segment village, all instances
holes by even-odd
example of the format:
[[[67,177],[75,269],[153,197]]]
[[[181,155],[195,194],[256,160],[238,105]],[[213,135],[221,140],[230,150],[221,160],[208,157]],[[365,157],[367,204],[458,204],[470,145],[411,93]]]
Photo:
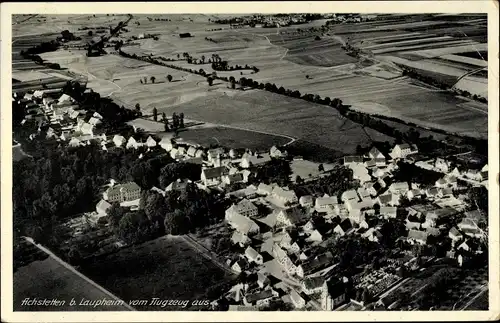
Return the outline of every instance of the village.
[[[236,283],[211,303],[213,308],[240,311],[264,310],[271,308],[303,310],[368,310],[419,309],[440,284],[441,276],[454,276],[448,272],[443,272],[443,264],[466,272],[471,267],[485,267],[484,261],[487,257],[488,216],[468,194],[472,187],[487,188],[488,168],[487,163],[471,168],[457,162],[461,156],[428,157],[420,153],[416,145],[398,143],[386,150],[371,146],[363,154],[346,156],[331,165],[310,162],[317,170],[304,180],[292,170],[287,185],[280,185],[265,178],[256,179],[255,174],[263,167],[276,160],[292,163],[309,162],[288,153],[285,147],[274,146],[267,151],[252,151],[248,149],[227,149],[223,147],[204,147],[176,141],[174,137],[150,135],[134,127],[135,134],[107,133],[102,126],[104,120],[101,114],[82,110],[74,98],[60,91],[39,89],[23,95],[13,94],[12,101],[26,106],[26,115],[20,125],[31,119],[39,124],[38,132],[30,135],[29,140],[54,140],[74,149],[95,143],[99,144],[104,155],[110,150],[143,151],[138,158],[146,158],[148,154],[167,155],[178,163],[188,163],[200,166],[199,181],[179,178],[164,187],[154,187],[149,189],[163,196],[170,191],[181,191],[189,185],[195,185],[199,190],[221,192],[230,203],[225,212],[223,224],[230,233],[231,246],[224,256],[217,255],[225,266],[239,277]],[[107,225],[108,210],[116,203],[131,210],[140,209],[143,188],[136,182],[119,182],[110,178],[94,211],[84,214],[81,221],[97,227]],[[349,182],[349,189],[337,189],[329,194],[315,188],[315,183]],[[438,178],[431,183],[404,175],[410,167],[415,172],[430,171]]]

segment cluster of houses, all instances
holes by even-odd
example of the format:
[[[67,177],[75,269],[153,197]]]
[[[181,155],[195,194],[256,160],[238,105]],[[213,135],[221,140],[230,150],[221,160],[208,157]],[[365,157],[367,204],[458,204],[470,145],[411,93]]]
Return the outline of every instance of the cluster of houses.
[[[346,302],[344,288],[345,282],[331,277],[330,273],[334,271],[333,255],[328,252],[317,255],[318,246],[323,246],[333,238],[349,235],[355,235],[373,242],[382,242],[381,224],[373,218],[394,219],[398,218],[405,222],[406,234],[398,239],[409,244],[426,245],[433,242],[429,237],[449,237],[453,243],[448,255],[462,265],[465,259],[472,259],[474,254],[482,253],[480,241],[488,235],[484,228],[485,216],[478,210],[463,213],[468,207],[463,196],[456,196],[457,177],[447,173],[432,186],[422,187],[416,183],[400,182],[394,179],[393,173],[397,168],[397,162],[417,153],[417,147],[405,144],[395,145],[387,157],[376,148],[371,149],[366,156],[348,156],[344,158],[344,165],[352,169],[354,177],[360,182],[360,187],[342,192],[339,196],[319,195],[306,195],[298,197],[293,190],[273,184],[250,185],[246,189],[238,191],[239,201],[227,209],[225,219],[234,231],[231,239],[233,244],[241,247],[242,253],[228,263],[235,272],[245,272],[249,275],[255,274],[254,279],[246,284],[241,283],[231,289],[225,296],[231,300],[233,310],[258,309],[267,306],[273,300],[281,299],[299,309],[306,307],[324,310],[333,310]],[[380,272],[363,278],[356,287],[367,287],[372,294],[378,294],[401,278],[393,273]],[[447,224],[463,217],[462,221],[450,229]],[[319,222],[313,220],[312,214],[320,215],[323,220]],[[411,206],[402,206],[402,199],[408,200]]]
[[[475,169],[469,168],[463,169],[459,169],[459,167],[453,167],[453,163],[445,158],[438,157],[433,159],[424,161],[416,161],[415,165],[421,168],[438,172],[454,177],[473,184],[480,184],[488,188],[488,164],[484,165],[481,169]]]

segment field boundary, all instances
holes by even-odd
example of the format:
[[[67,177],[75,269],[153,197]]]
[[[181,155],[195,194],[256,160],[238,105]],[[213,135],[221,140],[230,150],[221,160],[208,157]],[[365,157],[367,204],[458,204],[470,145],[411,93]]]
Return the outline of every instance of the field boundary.
[[[125,301],[115,295],[89,278],[77,270],[72,266],[57,256],[51,251],[47,248],[41,245],[36,243],[31,237],[24,237],[25,241],[30,243],[48,255],[61,265],[89,283],[104,293],[108,296],[115,300],[123,302],[123,306],[124,306],[131,311],[136,311],[136,309],[131,306]]]

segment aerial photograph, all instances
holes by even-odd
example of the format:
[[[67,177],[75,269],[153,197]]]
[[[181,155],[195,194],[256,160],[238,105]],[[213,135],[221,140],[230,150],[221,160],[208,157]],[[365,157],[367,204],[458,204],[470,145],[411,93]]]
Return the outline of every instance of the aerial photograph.
[[[261,14],[12,14],[12,104],[13,312],[65,311],[489,311],[488,222],[488,47],[487,14],[308,13]]]

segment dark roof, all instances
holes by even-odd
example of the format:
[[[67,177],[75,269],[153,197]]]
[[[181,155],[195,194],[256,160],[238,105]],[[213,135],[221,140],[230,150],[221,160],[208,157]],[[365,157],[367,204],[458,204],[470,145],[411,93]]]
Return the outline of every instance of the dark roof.
[[[344,159],[344,163],[348,163],[353,162],[362,163],[364,159],[362,156],[345,156]]]
[[[283,210],[283,211],[291,222],[294,224],[301,222],[304,218],[305,216],[304,212],[298,207],[293,207]]]
[[[328,293],[332,298],[336,298],[340,296],[345,293],[345,287],[344,283],[340,280],[336,280],[332,279],[328,281],[327,282],[327,289]]]
[[[224,175],[227,175],[229,171],[228,170],[225,166],[221,166],[221,167],[210,168],[206,168],[202,170],[205,175],[206,180],[207,179],[218,178]]]
[[[352,224],[349,219],[344,219],[339,225],[342,229],[345,232],[352,228]]]
[[[246,298],[247,302],[252,304],[259,300],[261,300],[273,297],[273,294],[271,289],[270,289],[249,295],[246,296]]]

